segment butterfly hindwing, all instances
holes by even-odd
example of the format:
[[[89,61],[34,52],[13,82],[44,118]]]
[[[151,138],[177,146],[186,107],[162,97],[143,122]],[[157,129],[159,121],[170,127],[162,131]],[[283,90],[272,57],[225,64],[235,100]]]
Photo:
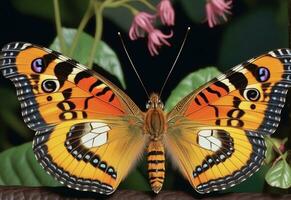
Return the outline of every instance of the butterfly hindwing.
[[[2,48],[0,59],[0,69],[4,76],[12,81],[17,89],[17,95],[21,104],[23,119],[31,129],[37,131],[34,141],[34,151],[38,160],[46,170],[62,183],[70,187],[77,189],[109,194],[113,192],[132,166],[142,150],[145,141],[142,132],[142,119],[141,112],[135,104],[118,88],[102,76],[88,69],[77,62],[51,50],[27,43],[16,42],[8,44]]]
[[[287,91],[291,84],[291,53],[289,49],[279,49],[262,56],[255,58],[235,67],[226,73],[219,76],[184,98],[168,115],[169,123],[168,133],[165,138],[165,142],[176,161],[184,176],[188,178],[193,187],[199,192],[204,193],[228,188],[241,182],[258,170],[264,159],[266,149],[263,136],[271,134],[275,131],[279,124],[281,111],[285,101]]]
[[[263,137],[255,132],[249,132],[239,129],[204,125],[199,128],[191,128],[191,122],[187,121],[183,122],[181,121],[178,123],[186,123],[178,128],[169,128],[169,132],[165,140],[166,145],[173,156],[175,161],[185,177],[189,180],[191,184],[198,192],[203,193],[222,190],[233,186],[241,182],[258,170],[264,159],[265,151],[265,146]]]
[[[148,142],[148,135],[143,132],[150,129],[146,126],[156,127],[158,121],[153,120],[149,126],[144,119],[148,113],[142,113],[129,97],[117,87],[100,75],[92,71],[75,61],[51,50],[27,43],[16,42],[5,45],[0,54],[0,69],[4,76],[12,81],[17,89],[17,95],[21,105],[24,120],[30,128],[36,131],[33,147],[37,159],[45,170],[52,175],[60,182],[75,189],[110,194],[114,191],[136,161]],[[198,192],[203,193],[225,189],[233,186],[241,182],[258,170],[264,159],[266,150],[264,136],[274,133],[279,124],[281,111],[284,105],[287,90],[291,84],[291,53],[289,49],[279,49],[246,62],[219,76],[184,98],[167,116],[161,115],[167,119],[167,123],[164,127],[166,132],[161,139],[184,175]]]
[[[67,121],[56,126],[52,129],[37,133],[34,140],[34,150],[37,158],[44,169],[52,175],[59,181],[69,187],[80,190],[97,192],[105,194],[111,194],[116,189],[120,182],[128,172],[133,164],[137,159],[138,154],[143,151],[145,138],[141,132],[142,129],[132,130],[124,119],[110,118],[112,119],[94,120]]]

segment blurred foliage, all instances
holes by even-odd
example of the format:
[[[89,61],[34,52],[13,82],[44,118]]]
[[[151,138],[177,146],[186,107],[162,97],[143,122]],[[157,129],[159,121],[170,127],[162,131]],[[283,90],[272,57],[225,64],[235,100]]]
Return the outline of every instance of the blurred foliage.
[[[282,188],[287,189],[291,187],[291,167],[288,158],[288,156],[290,156],[291,151],[286,151],[286,143],[288,140],[288,138],[281,139],[273,138],[269,136],[268,135],[265,139],[265,140],[267,144],[267,150],[265,162],[272,164],[271,168],[267,171],[265,178],[268,184],[274,187]]]
[[[115,53],[105,42],[102,41],[97,45],[97,49],[94,58],[94,63],[100,66],[105,70],[118,78],[124,88],[125,88],[125,85],[124,78],[120,63]],[[94,38],[88,34],[84,32],[82,32],[78,41],[78,43],[76,49],[77,49],[72,56],[75,59],[81,63],[85,65],[86,65],[88,57],[94,41]],[[63,32],[65,41],[67,46],[71,46],[72,44],[73,39],[77,31],[76,29],[68,28],[63,28]],[[49,48],[50,48],[59,52],[60,52],[60,48],[59,39],[56,37],[53,42],[50,46]]]
[[[188,16],[192,21],[197,23],[201,23],[206,21],[205,18],[205,0],[196,0],[192,1],[186,0],[182,0],[181,3],[182,6],[184,11],[185,11]],[[195,12],[194,10],[193,8],[195,8]]]
[[[274,160],[276,157],[276,153],[273,147],[274,146],[272,141],[269,139],[271,138],[265,140],[265,141],[267,149],[267,151],[265,161],[266,164],[271,164]],[[277,140],[279,140],[278,138]]]
[[[175,89],[173,89],[169,97],[166,102],[165,107],[165,111],[170,111],[182,98],[186,96],[193,91],[197,89],[205,83],[209,81],[215,77],[216,76],[220,74],[220,72],[214,67],[206,67],[190,74],[183,79],[177,86]]]
[[[54,14],[53,9],[54,11],[53,1],[51,0],[37,0],[39,1],[31,0],[11,0],[12,3],[18,11],[22,12],[21,13],[37,17],[52,21],[53,23],[54,19]],[[83,15],[89,2],[89,0],[70,0],[68,4],[68,1],[59,1],[61,9],[61,15],[63,23],[66,24],[73,26],[77,26]]]
[[[31,15],[52,21],[54,21],[54,13],[52,12],[53,8],[53,2],[46,0],[40,0],[36,1],[32,0],[26,0],[22,1],[16,0],[11,0],[16,9],[25,14]],[[70,4],[66,1],[60,1],[61,13],[62,20],[64,24],[72,26],[76,26],[81,19],[83,15],[90,0],[70,0]],[[131,24],[133,17],[131,13],[124,7],[116,7],[105,10],[104,15],[107,18],[112,21],[117,25],[124,30],[128,30]],[[150,9],[144,5],[138,2],[132,2],[131,6],[132,5],[137,8],[141,10],[149,11]],[[153,4],[155,4],[160,0],[152,0]],[[189,1],[187,0],[183,0],[184,2]]]
[[[273,165],[269,170],[266,175],[266,180],[271,186],[276,187],[287,189],[291,187],[291,166],[287,163],[286,159],[281,159],[277,161]],[[287,152],[282,156],[286,156],[287,158]]]
[[[11,140],[11,135],[5,134],[2,133],[8,133],[9,131],[13,131],[12,135],[13,134],[16,133],[16,136],[20,138],[22,140],[26,140],[31,139],[32,135],[31,132],[24,123],[22,119],[17,114],[17,112],[19,108],[19,103],[16,97],[16,92],[3,87],[1,87],[0,90],[0,97],[5,97],[5,99],[9,99],[9,101],[7,101],[0,103],[0,122],[1,120],[0,127],[0,151],[6,149],[15,145]]]
[[[11,185],[34,186],[59,186],[60,184],[54,180],[52,176],[48,175],[42,168],[36,160],[32,148],[32,142],[15,147],[11,148],[1,153],[0,154],[0,185]]]
[[[216,65],[220,67],[206,67],[190,74],[183,79],[172,92],[166,103],[166,110],[172,108],[180,99],[224,70],[247,59],[272,49],[287,46],[288,38],[287,23],[288,25],[287,0],[244,0],[236,3],[244,8],[246,12],[239,13],[227,23],[220,27],[221,37]],[[16,185],[37,186],[41,185],[52,186],[60,185],[44,172],[36,161],[31,148],[31,142],[0,153],[0,184],[7,185]],[[264,178],[272,186],[284,188],[290,187],[290,166],[287,159],[289,151],[285,152],[280,152],[278,144],[285,144],[283,140],[271,138],[266,140],[268,150],[266,161],[269,165],[263,166],[260,171],[241,184],[226,191],[230,192],[262,192],[264,188]],[[11,132],[16,134],[19,140],[23,142],[32,139],[31,133],[19,117],[19,105],[14,92],[1,86],[0,95],[10,100],[0,105],[0,150],[6,149],[14,145],[10,138]],[[94,58],[94,62],[102,67],[106,71],[117,77],[117,78],[125,89],[125,84],[121,66],[115,52],[102,40],[98,45]],[[12,0],[13,5],[19,12],[54,22],[53,1],[41,0],[37,1],[31,0]],[[70,2],[61,0],[60,3],[62,23],[69,27],[77,27],[88,5],[89,0],[71,0]],[[141,190],[150,190],[148,183],[146,167],[146,161],[142,160],[138,166],[130,173],[120,187]],[[204,0],[176,0],[174,4],[179,5],[193,23],[201,24],[205,18]],[[105,17],[116,24],[126,32],[129,28],[133,16],[123,8],[111,8],[104,11]],[[72,57],[85,65],[94,39],[89,34],[82,32],[75,51]],[[175,181],[181,177],[174,177],[175,173],[168,166],[165,189],[175,189]],[[77,29],[63,28],[64,38],[67,46],[70,47]],[[59,42],[56,37],[50,47],[56,50],[60,50]],[[288,132],[278,132],[282,137],[290,135],[290,127],[284,125]],[[137,2],[134,6],[141,9],[149,9]],[[203,31],[211,31],[210,28]],[[291,121],[289,116],[287,120]]]
[[[40,165],[36,160],[32,148],[32,143],[30,142],[19,146],[11,148],[7,150],[0,153],[0,185],[8,185],[37,186],[49,186],[53,187],[62,185],[52,177],[45,172]],[[143,174],[137,169],[132,170],[125,180],[121,183],[120,188],[129,188],[137,190],[146,191],[150,190],[147,177],[143,176]]]
[[[283,139],[275,138],[268,136],[266,136],[265,139],[267,147],[267,150],[265,162],[268,164],[270,164],[274,162],[277,156],[278,155],[282,155],[280,154],[285,153],[286,149],[286,144],[288,140],[288,138],[287,137]],[[284,156],[284,159],[287,159],[287,157],[285,158]]]
[[[224,191],[224,193],[232,192],[239,193],[246,193],[251,192],[255,193],[258,192],[262,192],[264,188],[265,182],[265,176],[269,168],[270,167],[266,165],[262,165],[258,172],[254,173],[251,177],[247,178],[246,180],[239,184],[235,186]]]
[[[226,28],[221,41],[221,48],[219,52],[219,58],[218,65],[223,67],[219,68],[224,71],[229,68],[226,66],[233,66],[246,60],[259,55],[273,49],[281,47],[287,47],[288,41],[288,35],[287,26],[288,22],[287,11],[287,1],[277,1],[281,5],[274,6],[268,5],[259,7],[259,8],[250,10],[250,12],[244,13],[240,17],[233,20],[229,24]]]

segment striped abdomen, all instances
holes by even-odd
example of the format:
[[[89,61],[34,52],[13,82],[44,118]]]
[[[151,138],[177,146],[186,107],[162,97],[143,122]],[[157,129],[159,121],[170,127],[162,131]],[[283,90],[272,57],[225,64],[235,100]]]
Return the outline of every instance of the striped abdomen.
[[[162,188],[165,176],[165,154],[164,147],[161,141],[157,140],[159,141],[150,140],[149,144],[147,148],[147,153],[148,169],[149,179],[152,190],[156,193],[158,193],[161,189]]]

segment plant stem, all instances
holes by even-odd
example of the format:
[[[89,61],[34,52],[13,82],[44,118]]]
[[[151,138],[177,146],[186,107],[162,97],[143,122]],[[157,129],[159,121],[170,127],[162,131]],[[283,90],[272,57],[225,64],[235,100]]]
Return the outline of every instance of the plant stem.
[[[92,16],[93,16],[94,12],[94,4],[92,0],[90,0],[90,1],[83,17],[78,27],[77,32],[74,37],[73,40],[72,45],[70,49],[69,56],[71,56],[71,58],[74,54],[74,52],[78,43],[79,39],[80,36],[85,27]]]
[[[103,5],[106,4],[110,4],[115,1],[113,0],[106,0]]]
[[[60,48],[62,53],[66,54],[66,47],[63,34],[62,29],[60,13],[59,4],[58,0],[53,0],[54,7],[55,19],[56,28],[58,37],[60,44]]]
[[[94,41],[90,54],[88,61],[88,67],[91,68],[93,68],[92,67],[94,60],[96,50],[97,46],[99,43],[101,39],[102,32],[103,26],[103,18],[102,14],[103,10],[103,6],[102,3],[98,2],[95,2],[95,9],[96,25]]]
[[[277,152],[281,155],[279,156],[283,158],[283,154],[280,150],[272,140],[270,136],[266,136],[265,138],[270,141],[271,145],[272,143],[272,148],[276,150],[276,152]]]

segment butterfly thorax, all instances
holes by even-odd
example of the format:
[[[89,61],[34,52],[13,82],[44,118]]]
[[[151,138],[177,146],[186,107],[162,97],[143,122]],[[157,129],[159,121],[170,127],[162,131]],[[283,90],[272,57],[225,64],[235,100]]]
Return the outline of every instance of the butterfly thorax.
[[[156,194],[161,190],[163,183],[165,175],[165,154],[164,145],[162,141],[162,137],[166,132],[167,127],[166,126],[166,119],[165,114],[163,110],[163,104],[160,100],[158,94],[152,94],[149,101],[148,100],[147,109],[148,109],[145,116],[145,121],[144,128],[145,134],[150,134],[150,138],[147,149],[148,173],[151,187]]]
[[[149,134],[151,140],[155,140],[156,141],[161,139],[163,134],[166,132],[166,119],[165,114],[163,110],[163,104],[160,100],[158,95],[154,93],[150,96],[150,98],[146,106],[148,110],[147,111],[145,117],[145,121],[144,128],[145,134]]]
[[[165,176],[165,146],[169,152],[180,170],[198,193],[205,193],[223,190],[238,184],[257,171],[265,159],[266,145],[263,137],[274,133],[279,124],[281,111],[286,100],[287,89],[291,87],[291,49],[279,49],[250,60],[215,78],[184,98],[166,115],[163,109],[163,105],[157,94],[152,94],[147,105],[147,110],[144,114],[126,94],[104,77],[71,59],[51,50],[27,43],[16,42],[5,45],[0,52],[0,73],[13,82],[17,89],[17,96],[21,102],[22,114],[29,128],[37,132],[33,142],[33,150],[37,159],[45,170],[52,175],[61,183],[67,186],[78,190],[96,192],[107,195],[112,194],[138,158],[146,145],[149,181],[153,191],[157,193],[161,190]]]

